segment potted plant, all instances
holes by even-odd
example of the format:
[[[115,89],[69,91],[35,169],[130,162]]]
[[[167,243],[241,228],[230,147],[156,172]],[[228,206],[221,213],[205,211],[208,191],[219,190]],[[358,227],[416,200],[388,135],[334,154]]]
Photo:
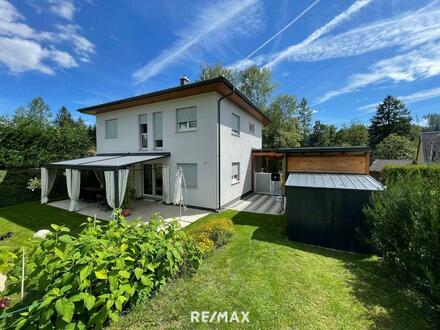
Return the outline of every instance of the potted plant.
[[[130,207],[132,203],[136,198],[136,193],[135,188],[131,187],[127,187],[122,205],[122,210],[121,214],[125,217],[130,215],[131,213]]]

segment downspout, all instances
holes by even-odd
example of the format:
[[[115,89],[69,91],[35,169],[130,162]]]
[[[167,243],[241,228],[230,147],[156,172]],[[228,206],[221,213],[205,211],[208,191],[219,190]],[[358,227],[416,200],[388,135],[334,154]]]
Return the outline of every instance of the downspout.
[[[225,95],[218,99],[217,108],[217,122],[218,130],[217,128],[218,140],[218,209],[220,212],[221,206],[221,177],[220,179],[221,173],[221,119],[220,115],[221,105],[221,101],[226,98],[227,98],[235,93],[235,87],[232,87],[232,89],[230,93],[226,95]]]

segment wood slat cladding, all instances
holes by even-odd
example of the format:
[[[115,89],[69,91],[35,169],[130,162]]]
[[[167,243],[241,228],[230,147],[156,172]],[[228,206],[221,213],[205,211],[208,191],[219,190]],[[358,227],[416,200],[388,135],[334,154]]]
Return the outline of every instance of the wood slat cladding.
[[[329,173],[340,173],[363,174],[368,174],[368,153],[360,153],[358,154],[294,154],[296,155],[288,154],[287,157],[287,172]]]

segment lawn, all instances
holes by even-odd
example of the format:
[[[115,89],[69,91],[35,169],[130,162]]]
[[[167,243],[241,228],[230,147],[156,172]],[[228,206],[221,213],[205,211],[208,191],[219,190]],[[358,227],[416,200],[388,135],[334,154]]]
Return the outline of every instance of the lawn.
[[[149,301],[138,305],[117,323],[110,325],[111,329],[187,328],[236,328],[237,324],[214,324],[190,323],[190,311],[248,311],[250,323],[237,327],[268,329],[304,328],[309,329],[364,329],[368,328],[407,329],[435,328],[438,321],[425,299],[397,280],[378,258],[364,255],[342,252],[295,243],[285,239],[286,218],[282,216],[273,216],[232,211],[228,210],[220,214],[211,215],[197,222],[192,227],[217,217],[227,217],[232,219],[235,225],[236,233],[229,244],[211,254],[195,274],[175,280]]]
[[[4,235],[7,231],[13,233],[12,237],[0,242],[0,253],[7,250],[11,251],[24,246],[29,246],[34,233],[41,229],[51,229],[50,224],[64,225],[70,228],[73,234],[77,233],[83,228],[78,225],[86,221],[86,216],[76,213],[70,212],[49,206],[39,204],[38,202],[32,202],[0,208],[0,235]]]

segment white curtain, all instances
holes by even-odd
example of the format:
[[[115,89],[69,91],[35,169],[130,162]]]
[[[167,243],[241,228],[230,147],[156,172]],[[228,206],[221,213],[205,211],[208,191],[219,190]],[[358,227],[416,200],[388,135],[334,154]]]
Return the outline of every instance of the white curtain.
[[[41,170],[41,204],[44,204],[48,202],[48,196],[54,184],[56,176],[56,169],[50,169],[42,167]]]
[[[167,203],[165,204],[170,204],[170,187],[169,170],[169,166],[164,166],[162,167],[162,171],[163,191],[163,197],[162,195],[163,202]]]
[[[129,169],[123,170],[118,170],[118,194],[119,204],[115,206],[115,190],[114,171],[104,171],[105,181],[106,197],[108,205],[114,209],[119,208],[122,204],[125,195],[127,184],[129,173]]]
[[[79,170],[71,169],[66,169],[66,175],[67,187],[68,195],[70,199],[70,204],[69,211],[78,211],[79,209],[79,204],[80,184],[81,174]]]

